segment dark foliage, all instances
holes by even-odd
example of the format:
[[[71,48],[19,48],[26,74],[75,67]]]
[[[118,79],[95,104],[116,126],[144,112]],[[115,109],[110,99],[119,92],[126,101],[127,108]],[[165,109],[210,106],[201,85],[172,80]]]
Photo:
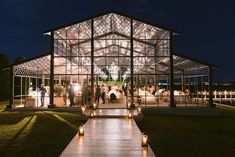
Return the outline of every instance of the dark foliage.
[[[9,98],[10,90],[9,73],[9,69],[3,69],[10,65],[10,61],[8,56],[6,54],[0,53],[0,100],[5,100]]]

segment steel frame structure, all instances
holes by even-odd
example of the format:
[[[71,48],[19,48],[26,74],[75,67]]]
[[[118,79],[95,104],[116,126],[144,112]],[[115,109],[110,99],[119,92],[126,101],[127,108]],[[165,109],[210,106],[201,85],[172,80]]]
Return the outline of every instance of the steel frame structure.
[[[181,78],[182,84],[182,91],[185,91],[186,79],[194,78],[207,77],[209,86],[209,105],[213,108],[212,87],[212,72],[217,66],[189,57],[173,52],[172,42],[172,38],[179,33],[165,27],[154,24],[117,12],[110,11],[96,16],[48,30],[44,33],[51,36],[51,51],[45,54],[11,66],[11,92],[10,105],[13,105],[14,93],[14,77],[18,76],[29,77],[36,77],[49,76],[50,82],[50,104],[54,105],[54,81],[56,77],[68,77],[73,76],[78,79],[83,76],[89,77],[92,94],[94,97],[94,85],[97,78],[106,80],[101,77],[109,74],[106,67],[112,63],[117,64],[121,69],[117,76],[121,81],[124,75],[130,83],[131,91],[131,103],[134,103],[134,87],[139,86],[134,83],[143,80],[141,77],[145,77],[145,79],[148,83],[147,77],[153,78],[155,89],[161,79],[169,82],[170,100],[169,107],[175,107],[174,94],[175,80]]]

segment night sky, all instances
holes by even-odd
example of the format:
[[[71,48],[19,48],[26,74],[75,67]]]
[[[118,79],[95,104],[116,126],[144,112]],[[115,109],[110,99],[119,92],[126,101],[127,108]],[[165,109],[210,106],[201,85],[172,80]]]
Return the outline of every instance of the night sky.
[[[47,36],[43,36],[43,32],[54,27],[75,21],[107,11],[112,10],[118,11],[133,16],[161,25],[168,27],[181,33],[182,34],[174,39],[174,51],[186,55],[220,66],[216,71],[214,77],[216,81],[235,81],[235,1],[230,0],[197,0],[193,2],[188,0],[137,0],[64,0],[0,0],[0,15],[1,19],[0,28],[0,53],[7,53],[13,62],[16,56],[24,56],[28,58],[49,52],[50,48],[50,41]]]

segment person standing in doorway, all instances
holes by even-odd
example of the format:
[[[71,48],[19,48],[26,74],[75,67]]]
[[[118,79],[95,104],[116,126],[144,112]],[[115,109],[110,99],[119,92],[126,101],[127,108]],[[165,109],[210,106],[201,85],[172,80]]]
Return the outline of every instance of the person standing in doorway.
[[[101,96],[101,90],[99,85],[97,85],[95,95],[96,93],[95,101],[97,104],[98,105],[99,104],[99,100]]]
[[[105,103],[105,87],[102,83],[101,90],[101,97],[104,105]]]
[[[88,105],[88,89],[86,88],[88,88],[86,83],[82,88],[82,105]]]
[[[41,100],[41,106],[39,107],[43,107],[44,105],[45,95],[47,91],[44,86],[43,83],[40,88]]]
[[[127,87],[126,82],[123,86],[122,84],[122,89],[124,93],[124,96],[127,96]]]
[[[74,98],[75,94],[74,89],[74,87],[71,83],[69,90],[69,97],[70,103],[70,107],[73,106],[74,106]]]

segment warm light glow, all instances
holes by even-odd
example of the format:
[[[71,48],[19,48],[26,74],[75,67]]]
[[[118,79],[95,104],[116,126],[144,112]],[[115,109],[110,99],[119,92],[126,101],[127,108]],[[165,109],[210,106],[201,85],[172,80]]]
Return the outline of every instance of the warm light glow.
[[[143,132],[142,139],[142,145],[143,147],[148,146],[148,136],[144,133]]]
[[[120,69],[120,67],[119,66],[114,63],[116,62],[112,62],[112,63],[109,67],[107,66],[106,68],[109,72],[110,75],[113,80],[116,81],[117,80],[119,75],[118,74],[120,73],[118,73]]]
[[[138,106],[137,108],[138,114],[141,114],[142,113],[142,109],[141,106]]]
[[[131,111],[128,111],[128,118],[132,118],[132,116],[133,116]]]
[[[84,128],[82,124],[79,128],[79,135],[84,135]]]
[[[148,155],[148,147],[143,147],[143,157],[147,157]]]
[[[74,89],[75,92],[77,92],[81,90],[81,88],[79,84],[75,84]]]
[[[95,115],[95,112],[93,111],[91,111],[90,116],[92,119]]]
[[[85,113],[86,108],[85,105],[81,106],[81,108],[82,114],[86,114]]]
[[[97,104],[95,102],[93,105],[93,109],[96,110],[97,108]]]
[[[132,108],[131,107],[131,103],[129,101],[127,105],[128,109]]]

